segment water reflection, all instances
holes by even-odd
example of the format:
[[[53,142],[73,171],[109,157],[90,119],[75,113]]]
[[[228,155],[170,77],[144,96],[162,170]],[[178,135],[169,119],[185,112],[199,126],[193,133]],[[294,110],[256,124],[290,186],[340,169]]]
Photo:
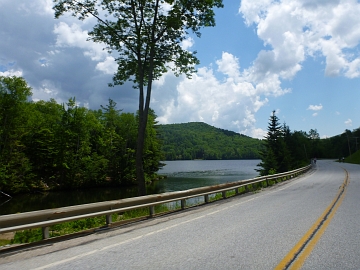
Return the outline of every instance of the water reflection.
[[[253,178],[257,176],[255,169],[260,160],[242,160],[220,161],[197,161],[165,161],[166,166],[158,172],[168,177],[158,181],[147,187],[147,194],[153,194],[184,190],[205,186],[209,186],[229,182]],[[8,201],[8,197],[0,196],[0,215],[54,208],[105,201],[137,196],[137,186],[125,188],[113,187],[66,191],[19,195]]]

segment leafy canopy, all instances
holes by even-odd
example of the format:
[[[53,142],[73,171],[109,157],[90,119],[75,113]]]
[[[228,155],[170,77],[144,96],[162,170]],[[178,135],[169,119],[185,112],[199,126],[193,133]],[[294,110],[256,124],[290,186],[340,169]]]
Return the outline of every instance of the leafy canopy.
[[[194,54],[182,47],[182,43],[189,35],[189,31],[193,32],[196,36],[200,36],[200,28],[206,26],[215,26],[213,7],[223,7],[222,0],[115,0],[81,0],[77,1],[71,0],[54,0],[55,4],[54,9],[56,18],[67,12],[81,20],[91,16],[97,18],[98,22],[89,34],[89,40],[106,44],[106,49],[110,52],[117,51],[116,61],[118,65],[118,69],[113,78],[113,84],[121,84],[129,80],[134,82],[136,87],[141,87],[160,77],[164,73],[170,69],[177,75],[183,73],[189,76],[195,71],[195,65],[200,63]]]

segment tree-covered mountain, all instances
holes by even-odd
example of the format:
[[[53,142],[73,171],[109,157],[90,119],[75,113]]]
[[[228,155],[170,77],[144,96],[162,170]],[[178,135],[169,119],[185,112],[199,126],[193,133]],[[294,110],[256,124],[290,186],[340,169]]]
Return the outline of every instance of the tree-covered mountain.
[[[158,125],[157,128],[158,133],[162,142],[162,148],[166,160],[186,160],[199,159],[214,160],[221,159],[225,160],[236,159],[255,159],[260,158],[259,153],[263,144],[261,140],[255,139],[235,132],[214,127],[202,122],[189,122],[191,123],[174,124]]]

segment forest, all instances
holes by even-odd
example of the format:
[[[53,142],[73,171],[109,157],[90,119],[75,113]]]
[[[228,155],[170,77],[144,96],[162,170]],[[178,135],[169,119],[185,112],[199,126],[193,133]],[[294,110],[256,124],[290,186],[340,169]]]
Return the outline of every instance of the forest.
[[[321,139],[316,129],[311,129],[309,133],[302,131],[291,131],[289,126],[285,123],[281,126],[280,120],[273,111],[268,124],[267,134],[264,139],[264,148],[261,154],[261,162],[258,170],[261,175],[265,175],[284,172],[304,166],[310,163],[310,161],[319,158],[332,159],[340,161],[344,157],[348,157],[347,161],[354,163],[358,163],[356,158],[351,159],[352,155],[356,152],[358,156],[358,140],[360,133],[360,129],[356,129],[352,131],[346,130],[340,135],[334,136],[329,138]]]
[[[0,77],[0,191],[10,194],[48,190],[65,189],[112,185],[135,185],[135,157],[137,130],[137,115],[130,113],[124,113],[116,107],[116,102],[110,99],[108,104],[97,110],[92,110],[77,106],[75,98],[70,98],[66,104],[58,104],[55,100],[31,102],[31,89],[23,78],[17,77]],[[150,111],[146,133],[144,156],[144,170],[148,183],[157,177],[156,173],[161,166],[160,161],[163,157],[155,126],[156,122],[154,112]]]
[[[0,191],[11,194],[61,189],[69,189],[113,185],[123,186],[136,184],[135,159],[138,118],[137,114],[123,112],[116,107],[117,103],[110,99],[107,105],[95,110],[77,106],[75,97],[71,98],[64,104],[59,104],[54,100],[35,102],[31,100],[31,89],[22,77],[0,77]],[[259,174],[269,174],[293,169],[309,164],[312,158],[329,158],[336,159],[359,156],[358,145],[360,141],[360,129],[345,130],[342,134],[321,140],[316,129],[311,129],[308,133],[303,131],[293,131],[285,124],[281,125],[275,113],[269,119],[268,133],[263,140],[256,139],[230,131],[216,128],[204,123],[194,123],[158,125],[154,111],[150,110],[146,134],[143,163],[147,183],[158,179],[157,171],[163,166],[162,160],[226,159],[260,159]]]
[[[212,160],[249,159],[260,159],[260,154],[259,154],[263,144],[261,140],[255,139],[249,137],[235,132],[213,127],[205,123],[199,122],[190,122],[190,123],[158,125],[158,129],[163,151],[166,160],[190,160],[199,159]]]

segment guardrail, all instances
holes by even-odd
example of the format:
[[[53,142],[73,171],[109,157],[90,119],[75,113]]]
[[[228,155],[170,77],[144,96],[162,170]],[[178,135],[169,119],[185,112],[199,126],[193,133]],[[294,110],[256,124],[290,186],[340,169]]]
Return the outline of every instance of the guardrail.
[[[164,193],[109,201],[73,206],[51,209],[29,212],[0,216],[0,233],[12,232],[26,229],[37,228],[42,228],[43,235],[43,239],[49,238],[49,226],[70,221],[99,216],[106,216],[106,224],[111,225],[111,214],[136,209],[149,207],[149,217],[155,216],[155,206],[166,203],[180,201],[181,203],[181,209],[186,209],[186,199],[204,196],[204,204],[209,203],[209,197],[211,194],[222,193],[222,197],[226,199],[226,192],[234,190],[236,196],[239,192],[239,188],[242,187],[248,188],[248,186],[265,182],[269,185],[271,180],[286,180],[294,177],[309,170],[312,165],[308,166],[288,172],[277,174],[259,177],[251,179],[205,187],[196,188],[188,190]]]

